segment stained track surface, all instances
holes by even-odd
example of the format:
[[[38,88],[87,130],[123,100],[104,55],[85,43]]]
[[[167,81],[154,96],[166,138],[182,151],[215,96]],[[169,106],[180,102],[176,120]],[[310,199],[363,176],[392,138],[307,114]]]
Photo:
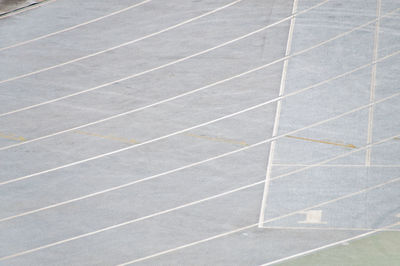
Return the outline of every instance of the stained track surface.
[[[0,18],[0,213],[0,265],[257,265],[278,263],[331,244],[384,230],[399,231],[400,161],[400,75],[399,3],[391,0],[273,0],[166,1],[156,0],[134,1],[87,1],[55,0],[34,9]]]

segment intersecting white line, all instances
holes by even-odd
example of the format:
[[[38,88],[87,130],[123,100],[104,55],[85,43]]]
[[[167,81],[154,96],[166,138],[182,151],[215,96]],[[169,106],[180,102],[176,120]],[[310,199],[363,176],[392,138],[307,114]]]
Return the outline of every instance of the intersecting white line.
[[[231,114],[223,116],[219,118],[206,122],[178,131],[156,138],[137,144],[102,154],[57,167],[16,178],[1,182],[0,186],[16,182],[47,173],[53,172],[62,169],[94,160],[115,154],[117,153],[135,148],[151,143],[171,137],[191,130],[211,124],[220,121],[258,108],[279,100],[283,98],[283,97],[279,97],[274,99],[261,103]],[[398,96],[400,92],[387,97],[386,97],[374,102],[354,109],[348,112],[343,113],[333,118],[328,119],[323,121],[312,124],[316,126],[330,121],[365,108],[375,104],[380,103]],[[284,97],[292,96],[300,93],[315,86],[314,85],[307,88],[290,93],[285,96]],[[300,130],[292,131],[286,134],[292,134],[310,127],[308,126]],[[274,137],[270,139],[271,141],[285,136],[283,135],[278,137]],[[328,81],[324,81],[320,83],[325,83]],[[251,147],[251,145],[246,147],[246,148]]]
[[[177,207],[162,211],[138,218],[118,224],[110,226],[94,231],[66,239],[55,242],[31,249],[20,252],[0,258],[0,261],[35,252],[44,249],[55,246],[75,240],[93,235],[99,233],[117,228],[140,221],[164,214],[187,207],[194,205],[230,194],[259,185],[265,182],[265,180],[263,180],[247,185],[209,197],[182,205]],[[400,177],[361,190],[356,192],[350,193],[332,200],[326,201],[313,206],[284,215],[273,218],[263,222],[263,224],[284,218],[318,207],[335,202],[339,200],[351,197],[395,182],[400,181]],[[224,235],[227,235],[253,227],[259,224],[257,223],[219,235],[209,238],[206,241],[220,237]],[[399,134],[388,139],[391,139],[400,136]],[[205,240],[194,242],[197,243],[205,242]],[[174,248],[173,251],[181,249],[181,247],[177,248]],[[144,258],[156,257],[152,255]],[[388,140],[381,140],[380,143]],[[188,244],[183,246],[188,248]],[[142,258],[137,261],[145,260]],[[161,255],[158,252],[156,256]],[[371,144],[372,145],[376,145],[379,143]],[[172,252],[170,250],[166,253]],[[127,264],[133,263],[132,261]],[[368,144],[364,149],[368,147]],[[194,243],[189,245],[190,246]]]
[[[4,257],[0,258],[0,261],[27,254],[58,245],[89,236],[117,228],[151,218],[168,213],[194,205],[221,197],[243,190],[256,186],[265,182],[262,179],[261,181],[247,185],[218,194],[205,198],[185,204],[169,209],[158,212],[145,216],[141,217],[122,223],[110,226],[94,231],[59,241],[21,252]]]
[[[196,166],[243,151],[284,137],[288,135],[296,133],[334,120],[369,107],[371,104],[375,104],[383,102],[393,98],[393,97],[400,96],[400,93],[387,97],[375,102],[351,110],[331,118],[321,121],[312,124],[302,128],[294,130],[288,133],[270,138],[247,146],[243,148],[238,149],[222,154],[200,161],[167,171],[117,186],[89,194],[73,199],[51,205],[22,213],[12,216],[0,219],[1,222],[14,219],[20,217],[46,210],[68,204],[88,198],[113,191],[143,182],[176,172]],[[338,155],[334,157],[296,170],[270,179],[273,180],[286,176],[301,172],[311,168],[317,167],[328,162],[344,157],[356,152],[368,149],[373,146],[381,144],[400,136],[400,135],[396,135],[365,146],[349,152]],[[5,181],[7,182],[0,183],[0,185],[10,183],[10,181]],[[13,182],[17,182],[15,181],[11,180]]]
[[[144,75],[151,72],[173,65],[204,54],[208,53],[212,51],[236,42],[275,26],[286,21],[291,19],[293,17],[307,12],[324,4],[331,0],[326,0],[314,6],[283,19],[241,36],[236,38],[213,47],[207,49],[179,59],[170,62],[150,69],[127,76],[123,78],[105,83],[91,88],[74,93],[50,100],[40,103],[18,109],[4,113],[0,114],[0,117],[31,109],[37,107],[55,102],[72,97],[92,91],[105,87],[140,76]],[[0,84],[22,77],[22,76],[18,76],[7,80],[0,81]],[[231,5],[237,2],[243,0],[238,0],[230,4]],[[32,75],[28,73],[23,76]],[[371,22],[372,24],[375,20]]]
[[[253,224],[249,225],[239,228],[204,239],[174,248],[166,250],[147,256],[143,257],[120,264],[119,266],[127,265],[139,262],[170,253],[180,250],[203,243],[223,237],[237,233],[252,228],[257,227],[258,223]],[[373,186],[364,189],[356,192],[350,193],[340,197],[317,204],[312,206],[280,216],[269,219],[263,223],[268,223],[274,221],[284,218],[292,216],[299,213],[332,203],[355,196],[387,185],[393,183],[400,181],[400,177],[393,179],[386,182]]]
[[[18,143],[2,147],[0,147],[0,151],[34,142],[52,137],[75,130],[79,129],[100,123],[113,119],[137,112],[152,107],[201,91],[215,86],[235,79],[266,68],[279,62],[281,62],[292,57],[300,55],[325,44],[342,37],[356,30],[355,28],[351,30],[346,32],[338,35],[328,40],[295,53],[289,56],[284,57],[271,62],[233,76],[184,93],[159,101],[151,104],[134,109],[92,122],[57,132],[33,139]],[[400,50],[377,60],[361,66],[350,71],[344,73],[335,77],[321,82],[314,86],[318,86],[338,78],[348,75],[364,68],[372,65],[387,59],[400,53]],[[313,87],[311,86],[300,90],[297,92],[303,92]],[[278,97],[277,100],[283,99],[284,97]],[[361,26],[365,26],[365,24],[357,27],[358,30]],[[295,94],[289,94],[285,96],[286,97]],[[374,21],[369,22],[373,23]]]
[[[44,35],[28,40],[24,41],[5,47],[0,48],[0,52],[8,49],[13,48],[20,46],[52,36],[65,32],[93,23],[112,16],[116,15],[134,8],[142,5],[148,2],[153,1],[151,0],[147,0],[140,2],[127,7],[119,10],[100,17],[73,26],[57,31]]]
[[[395,226],[400,225],[400,221],[387,226],[377,229],[375,229],[369,232],[355,236],[342,240],[326,245],[306,251],[293,255],[283,258],[270,262],[260,265],[261,266],[266,266],[271,265],[292,259],[301,256],[305,255],[324,249],[338,245],[347,242],[351,241],[370,235],[374,234],[381,231],[386,231],[390,228]]]
[[[256,224],[252,224],[254,225],[247,226],[246,228],[251,228],[256,226]],[[256,184],[260,184],[264,182],[265,181],[261,181]],[[200,243],[200,241],[199,241],[195,243]],[[243,230],[245,229],[240,229],[240,231]],[[206,241],[201,241],[201,243],[204,242]],[[131,262],[127,264],[133,263],[134,262]],[[254,184],[250,185],[248,186],[254,186],[252,185]],[[392,182],[397,182],[398,181],[394,181]],[[235,230],[236,233],[238,230]],[[393,181],[389,181],[391,182]],[[224,235],[226,235],[225,233]],[[215,239],[214,237],[213,239]],[[169,253],[168,251],[167,253]],[[141,260],[143,260],[142,258]]]
[[[261,204],[261,209],[259,217],[259,226],[262,226],[262,222],[264,219],[264,214],[263,210],[266,203],[267,196],[269,189],[270,178],[276,143],[274,140],[270,144],[269,154],[267,163],[266,176],[266,181],[264,185],[264,189]],[[284,61],[282,73],[279,93],[279,97],[283,96],[285,91],[286,82],[289,59],[287,59]],[[278,133],[280,117],[282,105],[282,100],[277,101],[276,112],[275,116],[272,136],[275,137]],[[295,20],[294,16],[291,21],[289,31],[286,49],[285,56],[287,57],[291,52],[292,41],[294,30]],[[292,15],[296,12],[298,4],[298,0],[293,0]]]
[[[374,106],[369,107],[368,119],[367,142],[367,144],[371,143],[373,139],[373,130],[374,110]],[[370,102],[373,102],[375,98],[376,80],[377,70],[377,66],[376,64],[372,66],[371,72],[370,91]],[[379,36],[380,24],[380,20],[377,20],[375,27],[374,38],[373,53],[372,60],[376,60],[378,58]],[[366,166],[370,166],[371,162],[372,150],[368,149],[366,152],[365,163]],[[377,4],[376,11],[376,17],[379,18],[381,14],[381,0],[376,0]]]
[[[344,153],[338,155],[322,161],[312,164],[308,165],[296,170],[288,172],[287,173],[272,177],[271,180],[274,180],[301,172],[305,171],[312,168],[318,167],[327,163],[347,156],[360,151],[366,150],[374,146],[382,144],[395,138],[400,136],[400,135],[397,135],[392,137],[386,138],[381,140],[364,146],[356,149],[354,149],[348,152]]]

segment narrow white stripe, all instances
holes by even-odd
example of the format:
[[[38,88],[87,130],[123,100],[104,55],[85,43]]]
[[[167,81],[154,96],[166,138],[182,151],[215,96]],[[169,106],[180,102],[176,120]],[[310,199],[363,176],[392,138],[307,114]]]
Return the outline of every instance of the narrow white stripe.
[[[265,212],[269,190],[270,180],[276,142],[272,141],[270,144],[269,154],[268,158],[264,188],[259,218],[259,227],[261,227],[264,220]],[[282,71],[280,87],[279,92],[279,97],[283,96],[285,91],[285,87],[287,74],[287,70],[289,59],[285,59],[284,62]],[[272,136],[275,137],[278,133],[282,102],[280,99],[277,103],[276,111]],[[295,17],[293,17],[290,24],[287,43],[285,57],[287,57],[290,55],[295,22]],[[297,10],[298,0],[293,0],[292,14],[295,14]]]
[[[145,3],[152,1],[153,0],[146,0],[141,2],[127,7],[117,11],[111,13],[83,23],[78,24],[74,26],[70,27],[38,37],[28,40],[21,42],[5,47],[0,48],[0,52],[8,49],[13,48],[37,41],[52,36],[65,32],[75,29],[79,27],[87,25],[101,20],[121,13],[129,10],[136,7],[140,6]],[[36,8],[39,5],[35,5]]]
[[[109,82],[84,90],[74,93],[50,100],[40,103],[18,109],[4,113],[0,114],[0,117],[31,109],[44,105],[52,103],[82,94],[112,85],[113,84],[128,80],[157,70],[162,69],[167,67],[207,53],[246,38],[263,31],[267,29],[275,26],[285,21],[289,20],[294,16],[290,16],[281,20],[239,37],[218,45],[202,51],[196,53],[165,64],[159,66],[154,68],[130,75],[120,79]],[[6,80],[0,81],[0,84],[44,71],[46,70],[40,70],[12,78]],[[326,0],[321,3],[312,7],[297,13],[297,15],[307,12],[331,0]],[[241,0],[239,0],[229,4],[232,5]],[[45,68],[47,70],[55,67]],[[216,12],[215,10],[211,12]]]

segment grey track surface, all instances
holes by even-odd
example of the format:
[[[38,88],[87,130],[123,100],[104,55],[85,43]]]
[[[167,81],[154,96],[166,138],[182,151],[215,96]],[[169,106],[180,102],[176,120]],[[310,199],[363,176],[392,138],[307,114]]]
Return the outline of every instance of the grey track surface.
[[[229,0],[175,1],[152,0],[147,2],[127,0],[105,1],[56,0],[34,9],[0,19],[0,265],[115,265],[128,262],[146,265],[260,265],[390,225],[399,221],[400,182],[384,183],[400,177],[400,138],[392,138],[377,145],[373,144],[400,134],[400,95],[373,105],[373,123],[369,133],[370,104],[400,92],[400,34],[399,2],[392,0],[381,0],[381,16],[391,12],[376,24],[377,0],[332,0],[295,17],[290,54],[302,53],[288,59],[284,95],[322,82],[367,64],[360,70],[282,100],[278,126],[276,122],[276,110],[284,65],[281,59],[285,56],[291,20],[287,20],[254,34],[196,56],[190,56],[227,42],[292,15],[293,0],[243,0],[210,14],[167,31],[119,48],[67,64],[62,64],[162,30],[234,2]],[[260,70],[211,86],[191,94],[75,130],[70,129],[149,105],[229,78],[275,60],[279,61]],[[285,137],[290,132],[353,110],[361,106],[367,107],[359,111]],[[321,224],[300,223],[305,217],[307,208],[322,212]],[[273,155],[266,205],[261,205],[266,193],[264,185],[269,155]],[[254,147],[248,146],[272,137],[274,125],[279,131],[274,150],[270,153],[270,141]],[[366,26],[303,53],[307,49],[368,22]],[[299,0],[297,10],[303,11],[323,1]],[[384,58],[376,64],[376,83],[372,100],[373,60]],[[228,115],[270,100],[273,102],[232,116]],[[371,162],[366,166],[366,145],[371,143]],[[125,77],[164,65],[169,65],[129,79]],[[247,149],[207,161],[201,161],[246,147]],[[378,47],[374,46],[375,26],[379,25]],[[339,155],[345,156],[322,165],[317,164]],[[67,96],[91,88],[98,88],[75,96]],[[260,213],[266,214],[257,227]],[[69,98],[41,104],[65,96]],[[102,16],[101,20],[86,23]],[[224,116],[230,117],[209,123]],[[373,139],[368,143],[368,132]]]

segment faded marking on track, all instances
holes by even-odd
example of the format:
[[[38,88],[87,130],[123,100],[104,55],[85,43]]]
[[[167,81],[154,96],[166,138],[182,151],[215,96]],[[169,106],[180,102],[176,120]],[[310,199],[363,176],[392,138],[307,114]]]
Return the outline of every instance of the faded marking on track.
[[[334,142],[322,140],[313,139],[309,138],[300,137],[288,135],[285,137],[292,138],[302,140],[314,142],[325,144],[333,145],[338,146],[349,148],[353,148],[351,149],[358,148],[355,145],[351,144],[347,144]]]
[[[14,135],[15,134],[7,134],[0,132],[0,138],[8,139],[11,140],[18,141],[22,142],[27,140],[23,137]]]
[[[74,133],[82,135],[86,135],[101,138],[111,140],[124,143],[131,144],[137,144],[138,142],[134,139],[128,139],[114,136],[110,135],[103,135],[95,133],[83,131],[74,131]]]
[[[224,138],[222,137],[209,136],[205,135],[200,135],[192,133],[185,133],[184,135],[196,138],[204,139],[217,142],[222,142],[227,143],[234,144],[242,146],[248,146],[249,144],[244,141],[237,140]]]

